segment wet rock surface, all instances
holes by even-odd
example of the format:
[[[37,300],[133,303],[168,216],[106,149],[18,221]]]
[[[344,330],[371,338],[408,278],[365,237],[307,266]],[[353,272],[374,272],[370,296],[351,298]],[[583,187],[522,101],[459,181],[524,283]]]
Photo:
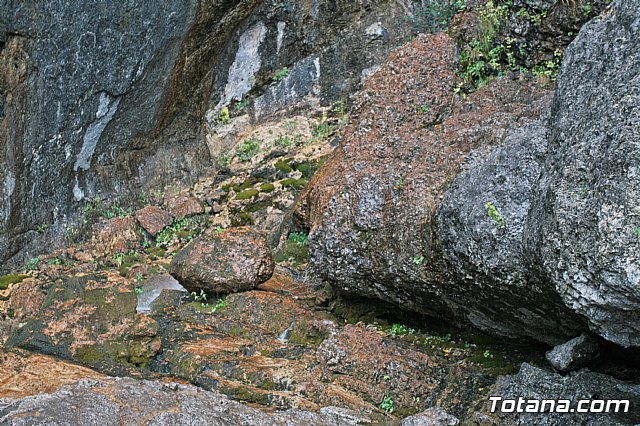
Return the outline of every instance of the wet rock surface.
[[[187,290],[196,292],[203,291],[207,293],[220,294],[232,293],[252,289],[269,279],[273,272],[274,264],[268,242],[264,236],[250,228],[240,227],[219,232],[212,232],[197,238],[178,253],[171,263],[169,271]]]

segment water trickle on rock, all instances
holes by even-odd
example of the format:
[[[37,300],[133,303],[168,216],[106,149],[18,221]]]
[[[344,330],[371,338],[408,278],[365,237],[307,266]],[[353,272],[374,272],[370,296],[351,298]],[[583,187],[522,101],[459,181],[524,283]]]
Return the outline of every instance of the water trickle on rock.
[[[136,309],[137,313],[143,313],[150,312],[152,303],[158,298],[163,290],[173,290],[187,292],[187,290],[176,280],[170,274],[161,274],[163,275],[158,275],[148,278],[142,286],[142,293],[138,294],[138,301]]]

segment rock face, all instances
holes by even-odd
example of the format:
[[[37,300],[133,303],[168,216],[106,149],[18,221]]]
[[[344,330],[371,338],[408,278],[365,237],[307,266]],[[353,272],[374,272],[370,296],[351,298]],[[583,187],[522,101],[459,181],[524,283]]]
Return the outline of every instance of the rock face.
[[[191,425],[196,424],[219,425],[314,425],[323,426],[359,424],[361,419],[345,411],[328,408],[319,414],[298,410],[269,414],[228,399],[223,396],[193,386],[155,381],[137,381],[130,379],[116,379],[106,378],[101,380],[86,379],[65,387],[51,394],[45,394],[19,399],[0,399],[0,420],[3,424],[20,425],[89,425],[112,424],[151,425]]]
[[[586,371],[572,373],[565,377],[525,363],[517,375],[501,377],[488,394],[517,401],[521,396],[524,400],[535,399],[560,399],[569,400],[575,410],[579,400],[628,400],[630,404],[626,413],[622,408],[618,414],[612,409],[608,412],[578,413],[531,413],[523,412],[501,413],[497,412],[489,414],[489,418],[482,416],[478,416],[478,424],[486,424],[511,425],[516,424],[559,425],[634,425],[640,421],[640,386],[627,384],[605,375]],[[497,407],[501,406],[499,401]]]
[[[365,85],[356,103],[356,111],[334,156],[314,177],[297,207],[298,219],[310,228],[310,256],[316,271],[344,291],[383,299],[414,311],[460,320],[499,335],[531,337],[555,345],[588,329],[621,346],[638,346],[640,306],[637,221],[636,143],[640,124],[638,108],[638,12],[634,5],[617,4],[587,25],[567,51],[553,102],[549,92],[521,76],[504,76],[464,98],[452,94],[456,56],[446,35],[420,37],[396,52]]]
[[[640,346],[640,260],[639,256],[640,240],[640,172],[638,168],[640,149],[637,142],[640,138],[640,18],[638,1],[617,2],[607,13],[587,24],[567,51],[560,75],[549,127],[549,152],[544,165],[545,172],[532,207],[526,233],[527,254],[531,258],[539,279],[552,282],[567,307],[589,319],[590,328],[608,340],[623,346]]]
[[[295,2],[285,5],[275,0],[260,2],[254,0],[199,2],[194,0],[109,4],[96,8],[80,1],[67,2],[61,7],[56,1],[43,1],[35,5],[4,0],[0,2],[0,236],[0,265],[11,259],[18,264],[52,245],[76,219],[86,200],[96,197],[117,198],[124,202],[137,198],[141,190],[158,189],[174,181],[190,181],[212,167],[211,158],[230,147],[207,142],[212,123],[207,119],[234,101],[250,100],[251,116],[260,119],[282,109],[322,101],[327,103],[347,97],[360,83],[361,71],[377,64],[411,32],[409,0],[352,2],[344,1]],[[287,66],[292,76],[272,85],[274,74]],[[35,232],[49,224],[46,233]]]
[[[275,266],[266,237],[248,227],[231,228],[221,233],[213,232],[202,236],[193,241],[177,254],[171,263],[170,272],[187,290],[197,292],[201,290],[210,293],[231,293],[253,289],[270,278]]]

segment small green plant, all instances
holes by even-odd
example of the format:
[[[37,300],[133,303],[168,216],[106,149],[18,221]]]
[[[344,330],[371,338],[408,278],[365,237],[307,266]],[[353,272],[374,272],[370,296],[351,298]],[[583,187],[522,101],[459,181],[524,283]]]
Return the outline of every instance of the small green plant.
[[[315,138],[320,139],[325,139],[333,132],[335,127],[325,121],[319,123],[312,126],[312,134]]]
[[[415,256],[412,258],[412,262],[416,265],[422,265],[424,261],[424,256]]]
[[[39,268],[40,258],[38,257],[34,257],[36,258],[32,258],[25,264],[24,269],[27,271],[31,271],[40,269]]]
[[[191,295],[193,298],[195,302],[199,302],[202,306],[203,307],[207,307],[209,306],[207,300],[207,294],[201,289],[199,294],[195,292],[192,292]]]
[[[47,261],[47,264],[50,265],[60,265],[64,262],[62,260],[57,257],[56,257]]]
[[[488,349],[483,352],[483,356],[485,359],[489,358],[493,358],[493,356]]]
[[[393,323],[389,331],[391,335],[391,336],[412,335],[415,333],[415,329],[407,327],[401,324]]]
[[[296,141],[288,136],[284,135],[279,135],[275,140],[275,145],[285,149],[290,147],[296,144]]]
[[[477,37],[465,46],[460,55],[460,69],[459,73],[466,83],[475,88],[483,87],[490,79],[501,71],[501,62],[503,55],[510,49],[504,44],[496,43],[496,38],[502,22],[509,7],[508,3],[497,3],[492,0],[490,0],[481,7],[479,15],[479,29]]]
[[[112,258],[114,264],[118,267],[122,266],[125,262],[126,258],[126,256],[124,253],[118,252],[119,253],[115,253]]]
[[[138,286],[137,285],[134,289],[135,294],[139,295],[143,293],[144,293],[144,291],[142,287]]]
[[[592,6],[591,1],[588,1],[584,6],[584,8],[583,12],[585,17],[589,17],[591,14],[592,10]]]
[[[224,299],[219,299],[212,309],[210,313],[214,313],[223,309],[226,307],[226,300]]]
[[[216,226],[214,231],[215,231],[216,234],[220,234],[224,232],[224,228],[222,226],[218,225],[219,226]]]
[[[41,224],[37,226],[36,231],[39,234],[43,234],[49,227],[49,225],[47,224]]]
[[[425,105],[421,105],[418,111],[421,113],[425,114],[429,112],[430,110],[429,106]]]
[[[226,152],[219,155],[216,160],[216,164],[219,168],[223,169],[227,169],[232,163],[234,157],[233,153]]]
[[[379,406],[382,409],[388,413],[391,414],[395,411],[395,403],[393,399],[390,394],[385,394]]]
[[[532,71],[535,76],[538,77],[543,84],[549,81],[555,81],[559,72],[563,56],[563,52],[559,49],[555,49],[553,58],[535,66]]]
[[[218,115],[218,122],[222,124],[226,124],[230,123],[231,120],[229,111],[228,107],[224,106],[225,107],[222,107]]]
[[[288,237],[288,241],[293,243],[299,246],[307,246],[308,244],[308,234],[301,232],[291,232]]]
[[[178,240],[184,242],[188,242],[192,240],[202,232],[197,222],[194,218],[184,217],[186,218],[176,219],[172,224],[156,235],[156,245],[163,244],[167,244],[173,241]]]
[[[447,335],[439,336],[426,336],[424,340],[424,345],[429,345],[443,343],[447,343],[451,341],[451,334],[445,334]]]
[[[274,82],[278,82],[282,80],[288,76],[289,75],[289,71],[288,67],[283,67],[283,68],[276,72],[272,79]]]
[[[236,155],[242,162],[246,162],[251,160],[260,150],[260,145],[258,139],[254,137],[250,137],[242,142],[236,149]]]
[[[234,104],[233,108],[236,113],[239,113],[243,111],[248,105],[248,100],[244,99]]]
[[[497,229],[505,229],[505,220],[496,207],[491,201],[485,203],[485,206],[487,214],[495,223]]]
[[[456,13],[464,9],[465,5],[463,0],[414,0],[413,16],[411,20],[416,32],[436,33],[445,30]]]

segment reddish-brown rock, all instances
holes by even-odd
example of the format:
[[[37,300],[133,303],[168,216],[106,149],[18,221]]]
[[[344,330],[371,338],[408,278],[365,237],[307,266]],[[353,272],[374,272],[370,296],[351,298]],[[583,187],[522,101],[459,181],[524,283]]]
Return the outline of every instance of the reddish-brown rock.
[[[167,198],[165,201],[165,206],[170,212],[173,217],[177,219],[198,214],[203,213],[204,209],[199,200],[188,193],[183,193]]]
[[[193,241],[177,254],[171,263],[170,272],[182,285],[190,291],[198,291],[203,290],[210,293],[232,293],[252,289],[270,278],[275,266],[267,240],[262,234],[247,227],[230,228],[221,233],[213,232],[204,235]]]
[[[86,246],[89,251],[102,255],[118,253],[119,252],[123,253],[136,248],[141,239],[138,225],[133,217],[126,217],[122,218],[119,217],[103,221],[94,226],[93,236],[90,241]]]
[[[135,214],[136,218],[142,227],[150,234],[154,236],[161,231],[167,226],[171,224],[173,220],[172,216],[165,210],[157,206],[148,206],[138,210]]]

